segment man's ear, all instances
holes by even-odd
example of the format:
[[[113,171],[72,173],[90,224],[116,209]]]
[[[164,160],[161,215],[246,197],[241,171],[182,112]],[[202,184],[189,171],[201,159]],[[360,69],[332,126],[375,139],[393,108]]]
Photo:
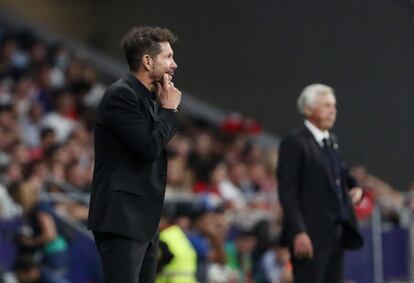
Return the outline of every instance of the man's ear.
[[[306,106],[305,105],[304,110],[303,112],[305,117],[309,117],[312,113],[312,108],[308,106]]]
[[[142,64],[147,71],[151,71],[152,69],[153,61],[151,57],[152,56],[150,56],[146,54],[146,55],[143,56],[141,60]]]

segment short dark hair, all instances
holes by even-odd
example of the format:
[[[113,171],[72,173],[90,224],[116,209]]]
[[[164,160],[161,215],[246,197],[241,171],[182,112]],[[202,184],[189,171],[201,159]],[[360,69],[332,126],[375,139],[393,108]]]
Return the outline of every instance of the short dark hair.
[[[142,57],[146,54],[151,55],[149,56],[154,57],[160,53],[161,49],[159,43],[164,42],[168,42],[171,44],[175,42],[177,38],[169,29],[165,28],[158,27],[140,26],[135,26],[126,33],[121,42],[130,70],[135,71],[137,70]]]

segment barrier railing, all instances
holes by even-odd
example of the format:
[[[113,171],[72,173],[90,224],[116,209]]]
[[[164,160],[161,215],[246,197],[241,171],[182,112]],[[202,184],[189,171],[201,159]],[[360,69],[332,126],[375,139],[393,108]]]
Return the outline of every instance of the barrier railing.
[[[361,227],[361,231],[365,240],[365,245],[360,251],[346,252],[345,271],[347,282],[369,283],[414,282],[413,271],[413,254],[412,245],[414,237],[413,238],[412,228],[409,223],[399,223],[397,224],[384,221],[382,204],[378,201],[374,207],[371,218]],[[399,213],[407,213],[405,209]]]

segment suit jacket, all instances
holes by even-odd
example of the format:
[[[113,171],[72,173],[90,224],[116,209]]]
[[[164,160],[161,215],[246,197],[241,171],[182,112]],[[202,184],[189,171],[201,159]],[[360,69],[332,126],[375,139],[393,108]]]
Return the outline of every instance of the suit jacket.
[[[303,232],[307,232],[311,239],[315,250],[321,249],[332,240],[337,238],[338,228],[338,219],[339,199],[337,195],[336,188],[327,163],[322,153],[321,148],[308,128],[304,126],[292,132],[282,140],[280,147],[278,168],[277,173],[279,184],[279,195],[284,214],[283,234],[289,246],[293,248],[293,240],[296,234]],[[363,246],[363,240],[358,231],[358,226],[352,203],[346,190],[355,186],[356,182],[350,175],[347,166],[342,162],[341,167],[341,181],[348,220],[343,225],[343,243],[345,248],[354,249]]]
[[[94,134],[95,162],[89,211],[88,228],[94,231],[115,233],[130,237],[142,242],[149,241],[157,230],[163,205],[166,184],[167,166],[166,153],[164,147],[174,135],[178,127],[177,114],[172,110],[160,108],[157,112],[152,105],[151,94],[148,89],[131,74],[117,81],[108,88],[98,108]]]

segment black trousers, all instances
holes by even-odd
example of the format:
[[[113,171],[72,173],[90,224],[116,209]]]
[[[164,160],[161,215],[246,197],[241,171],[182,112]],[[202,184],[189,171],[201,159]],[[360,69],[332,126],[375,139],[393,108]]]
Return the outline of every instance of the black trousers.
[[[338,237],[334,239],[324,247],[324,249],[318,251],[314,251],[314,255],[312,259],[298,259],[292,256],[294,283],[343,283],[343,274],[344,250],[342,240],[342,226],[340,225],[337,232]]]
[[[103,267],[104,275],[106,283],[154,283],[156,275],[157,256],[158,250],[158,233],[150,241],[145,243],[140,243],[133,239],[118,234],[103,232],[94,232],[95,241],[98,249]]]

